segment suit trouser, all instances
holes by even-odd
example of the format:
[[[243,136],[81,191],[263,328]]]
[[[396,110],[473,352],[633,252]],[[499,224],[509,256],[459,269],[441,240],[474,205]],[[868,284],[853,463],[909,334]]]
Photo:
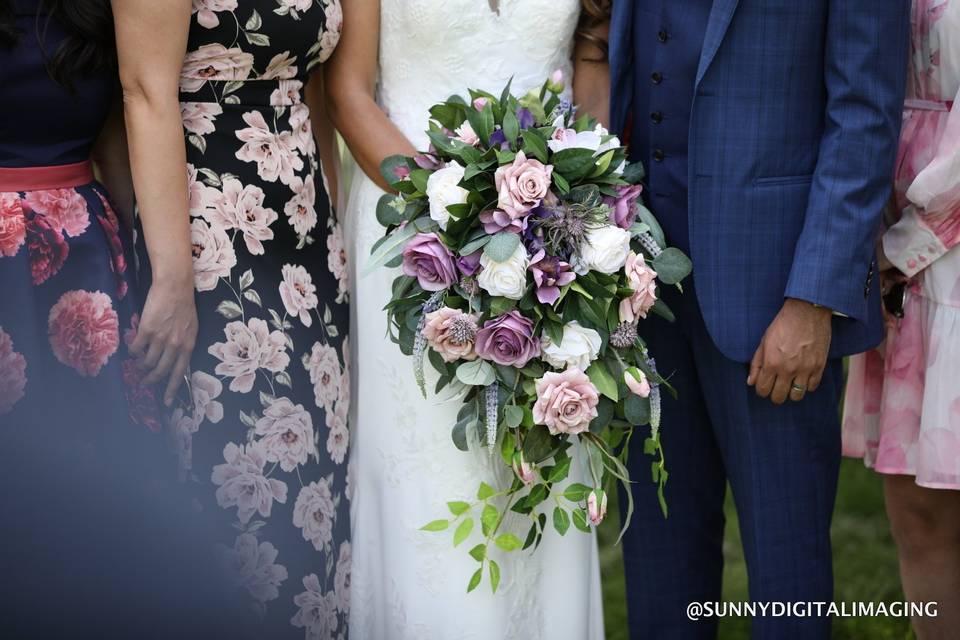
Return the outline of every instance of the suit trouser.
[[[631,639],[689,639],[717,637],[717,619],[690,621],[687,615],[688,602],[721,602],[725,492],[728,480],[737,508],[748,571],[750,597],[753,602],[831,602],[833,595],[832,568],[829,528],[836,495],[840,458],[839,400],[842,389],[842,362],[829,361],[820,389],[800,402],[778,406],[758,397],[746,383],[749,365],[727,359],[714,345],[701,316],[691,283],[682,297],[673,288],[663,294],[678,318],[674,324],[655,317],[641,323],[641,332],[664,375],[678,392],[677,400],[663,392],[662,438],[669,477],[666,493],[670,517],[663,519],[650,478],[650,460],[638,446],[632,447],[630,463],[636,507],[631,526],[624,539],[624,550]],[[754,639],[829,638],[829,618],[767,617],[753,619]]]

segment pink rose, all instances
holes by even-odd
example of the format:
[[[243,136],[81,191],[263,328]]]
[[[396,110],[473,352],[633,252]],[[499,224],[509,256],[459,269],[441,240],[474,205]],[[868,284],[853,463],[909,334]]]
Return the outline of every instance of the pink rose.
[[[282,481],[265,477],[264,471],[267,461],[266,446],[261,442],[253,442],[246,445],[238,445],[231,442],[226,445],[223,452],[225,463],[217,465],[213,468],[211,479],[218,488],[215,495],[218,505],[223,508],[237,507],[237,517],[242,524],[247,524],[256,512],[264,518],[270,517],[273,502],[286,503],[288,487]]]
[[[350,407],[346,404],[338,404],[335,412],[327,412],[326,417],[326,421],[329,431],[326,445],[326,449],[330,456],[332,461],[337,465],[342,464],[346,456],[349,444],[349,430],[347,426],[347,414]]]
[[[345,541],[340,545],[334,581],[334,589],[337,602],[337,606],[340,611],[345,613],[349,611],[350,603],[352,556],[351,542]]]
[[[0,415],[11,411],[16,403],[23,398],[27,381],[26,372],[26,361],[23,355],[15,351],[11,337],[0,327]]]
[[[317,406],[324,409],[329,413],[333,412],[335,403],[340,399],[343,371],[339,357],[335,348],[327,344],[316,342],[309,353],[303,355],[302,362],[305,369],[308,373],[311,382],[314,386],[315,400]]]
[[[53,228],[64,231],[69,237],[80,237],[90,224],[90,215],[86,199],[74,189],[64,189],[44,190],[28,192],[23,200],[37,213],[45,216]]]
[[[291,620],[291,624],[295,627],[304,629],[306,638],[324,639],[337,637],[338,620],[337,609],[341,596],[337,591],[324,593],[319,580],[316,574],[309,574],[303,578],[303,584],[306,590],[294,596],[293,601],[298,610]],[[339,566],[336,575],[340,575]]]
[[[197,22],[205,28],[212,29],[220,25],[220,21],[217,12],[230,11],[237,9],[237,0],[193,0],[193,7],[192,12],[197,14]]]
[[[312,283],[312,278],[304,267],[285,264],[282,268],[283,281],[279,286],[280,297],[288,314],[298,317],[305,327],[310,327],[313,321],[309,311],[315,310],[319,302],[316,292],[316,286]]]
[[[230,239],[223,227],[218,225],[210,226],[204,220],[195,218],[191,224],[191,236],[195,285],[197,291],[202,292],[214,290],[220,278],[228,278],[231,270],[237,263],[237,258]]]
[[[311,415],[302,405],[295,405],[287,398],[279,398],[270,404],[264,411],[263,416],[255,423],[255,434],[260,436],[268,462],[277,462],[283,471],[292,472],[297,466],[305,464],[311,454],[315,454],[316,450],[314,431]]]
[[[278,88],[273,91],[270,98],[270,104],[273,106],[291,106],[301,103],[301,91],[303,84],[301,81],[293,79],[283,79],[278,82]]]
[[[596,526],[601,524],[607,512],[607,506],[608,500],[606,492],[601,490],[595,490],[590,492],[587,500],[588,516],[592,524]]]
[[[258,609],[264,610],[264,603],[279,598],[279,588],[288,577],[288,571],[286,567],[276,562],[279,552],[271,542],[260,542],[254,534],[244,533],[237,537],[233,547],[229,548],[219,543],[214,550],[230,584],[237,588],[242,588],[259,604]]]
[[[215,118],[223,113],[222,107],[218,103],[204,102],[182,102],[180,105],[182,122],[185,130],[190,133],[202,136],[211,133],[215,131]]]
[[[476,317],[458,310],[447,307],[443,307],[426,315],[426,322],[423,329],[423,333],[429,344],[446,362],[455,362],[459,360],[475,360],[477,355],[474,349],[474,345],[478,328]]]
[[[278,373],[285,370],[289,364],[289,356],[286,352],[286,341],[282,332],[275,330],[271,332],[266,321],[260,318],[250,318],[246,323],[235,321],[228,323],[224,329],[226,341],[213,344],[208,349],[208,353],[221,361],[214,370],[217,375],[234,378],[229,387],[232,392],[246,393],[252,390],[258,370],[263,369],[272,373]]]
[[[212,208],[205,210],[204,215],[213,225],[222,227],[226,230],[237,229],[241,231],[248,251],[253,255],[262,255],[264,251],[263,242],[274,239],[274,232],[270,227],[279,217],[273,209],[264,207],[265,194],[261,188],[255,185],[244,185],[234,178],[228,178],[223,183],[223,193],[215,200]]]
[[[327,480],[321,479],[305,486],[300,490],[294,506],[293,515],[293,524],[302,530],[303,539],[311,542],[317,551],[322,551],[325,545],[332,540],[333,521],[336,514],[331,490]]]
[[[241,116],[249,127],[237,130],[235,136],[245,144],[235,153],[236,158],[242,161],[256,163],[259,177],[269,182],[279,181],[288,186],[294,182],[295,173],[304,168],[303,159],[297,150],[298,142],[291,131],[273,133],[260,111],[250,111]]]
[[[254,62],[254,56],[235,47],[229,49],[218,43],[202,45],[198,50],[190,52],[185,56],[180,78],[180,87],[183,92],[193,93],[199,90],[209,80],[224,80],[243,81],[247,79],[252,71]]]
[[[26,239],[26,221],[19,197],[15,194],[9,193],[0,193],[0,256],[10,257],[16,255]]]
[[[499,197],[498,206],[512,218],[523,217],[533,208],[539,205],[549,192],[553,167],[542,163],[534,159],[527,159],[523,151],[517,154],[512,164],[499,167],[495,173],[495,182]]]
[[[647,377],[642,371],[634,367],[632,367],[624,372],[624,382],[632,393],[642,398],[648,398],[651,392],[651,386]]]
[[[327,257],[328,270],[334,275],[338,282],[338,294],[335,302],[341,303],[345,301],[349,291],[349,276],[346,244],[343,232],[343,227],[336,222],[333,227],[328,231],[326,243],[328,252]]]
[[[32,280],[33,284],[37,285],[41,284],[58,273],[65,263],[69,253],[69,248],[60,231],[52,225],[44,215],[32,215],[27,222],[27,244],[30,261]]]
[[[289,186],[294,194],[292,199],[283,207],[289,223],[294,229],[298,236],[305,236],[315,228],[318,220],[315,208],[316,194],[314,177],[310,175],[303,179],[295,177]]]
[[[634,291],[631,296],[622,300],[619,309],[620,318],[622,322],[634,323],[638,318],[646,318],[649,311],[657,301],[656,290],[656,272],[645,264],[644,255],[631,252],[628,256],[624,267],[628,281],[628,286]]]
[[[534,325],[532,321],[522,315],[515,309],[496,318],[488,320],[478,332],[476,338],[476,352],[481,358],[506,366],[522,368],[531,360],[539,356],[541,351],[540,341],[533,336]]]
[[[120,342],[119,321],[109,296],[99,291],[72,290],[64,293],[50,311],[48,318],[48,331],[50,343],[54,354],[60,362],[76,370],[82,376],[95,378],[111,356],[116,352]]]
[[[544,377],[536,381],[537,400],[533,409],[534,422],[547,426],[552,435],[566,434],[573,435],[587,431],[591,422],[598,414],[599,395],[597,390],[584,372],[574,366],[561,373],[547,372]]]
[[[199,179],[199,172],[194,165],[187,163],[188,177],[189,207],[191,215],[195,217],[203,215],[204,210],[213,206],[216,201],[220,196],[220,192],[216,189],[209,187]]]
[[[407,245],[403,253],[403,260],[402,269],[404,274],[416,278],[423,289],[429,291],[443,291],[459,280],[453,255],[440,240],[436,233],[418,233]]]

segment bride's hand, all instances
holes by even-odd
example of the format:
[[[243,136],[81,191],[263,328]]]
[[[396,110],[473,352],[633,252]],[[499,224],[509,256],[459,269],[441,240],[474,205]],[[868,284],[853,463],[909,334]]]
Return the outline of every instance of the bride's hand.
[[[198,322],[194,294],[192,272],[189,278],[181,277],[173,280],[165,279],[155,280],[149,291],[141,317],[136,338],[130,348],[131,352],[140,358],[140,366],[146,373],[144,384],[152,385],[167,380],[163,398],[166,406],[170,407],[188,369],[198,332]]]

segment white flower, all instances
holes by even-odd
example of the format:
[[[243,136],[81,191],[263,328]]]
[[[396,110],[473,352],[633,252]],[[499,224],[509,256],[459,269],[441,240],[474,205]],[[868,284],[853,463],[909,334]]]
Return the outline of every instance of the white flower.
[[[512,255],[505,262],[495,262],[484,253],[481,257],[480,262],[482,269],[477,279],[477,284],[491,295],[517,300],[523,297],[526,287],[526,275],[529,263],[526,249],[521,242]]]
[[[584,266],[589,270],[607,274],[617,273],[624,266],[631,249],[630,244],[631,236],[630,232],[613,225],[608,225],[589,231],[584,242],[580,248],[580,257]]]
[[[592,329],[581,326],[577,321],[572,321],[564,326],[562,340],[559,345],[554,344],[548,336],[544,336],[541,343],[542,351],[542,358],[552,366],[559,369],[565,369],[569,367],[575,367],[585,372],[592,361],[597,359],[602,343],[602,339],[599,333]]]
[[[573,129],[568,129],[564,127],[564,120],[563,116],[559,116],[553,123],[555,129],[550,140],[548,142],[548,147],[555,153],[565,149],[578,148],[590,149],[596,152],[600,149],[602,143],[601,132],[597,130],[591,131],[578,132]]]
[[[465,121],[460,127],[456,129],[456,139],[466,144],[473,146],[478,146],[480,142],[479,136],[477,135],[469,121]]]
[[[464,176],[465,168],[454,161],[430,175],[428,179],[426,192],[430,207],[430,217],[438,223],[441,229],[446,229],[450,215],[447,209],[448,205],[462,204],[466,202],[470,192],[458,186]]]

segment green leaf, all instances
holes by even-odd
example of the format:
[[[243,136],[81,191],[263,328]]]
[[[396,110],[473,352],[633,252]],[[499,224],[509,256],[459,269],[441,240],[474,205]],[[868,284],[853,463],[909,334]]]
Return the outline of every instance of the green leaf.
[[[524,414],[522,408],[515,405],[507,405],[504,409],[504,420],[508,428],[514,428],[519,427],[522,422]]]
[[[693,266],[691,261],[681,250],[671,247],[663,250],[654,260],[652,266],[657,273],[659,280],[665,284],[671,285],[678,284],[689,275],[692,271]]]
[[[485,559],[486,555],[486,545],[481,543],[472,548],[469,552],[469,555],[475,559],[476,561],[481,562]]]
[[[523,150],[528,157],[533,157],[543,163],[547,163],[549,158],[548,149],[546,143],[539,133],[534,130],[528,130],[523,133]]]
[[[615,416],[616,404],[608,398],[601,397],[597,408],[598,414],[596,418],[590,423],[590,431],[593,433],[598,433],[611,424]]]
[[[512,145],[516,143],[519,133],[519,122],[516,115],[513,111],[508,109],[504,115],[503,120],[503,131],[506,138]]]
[[[650,419],[650,402],[648,398],[642,398],[632,393],[627,395],[624,404],[624,411],[625,417],[630,424],[637,426],[645,425],[649,423]]]
[[[670,322],[674,322],[676,318],[670,308],[661,300],[657,300],[651,310],[655,314]]]
[[[546,427],[537,425],[529,430],[523,442],[523,452],[526,460],[533,464],[537,464],[548,458],[553,452],[556,447],[556,443],[553,437],[549,433]]]
[[[484,236],[478,238],[470,241],[462,247],[459,252],[463,256],[470,255],[483,248],[491,240],[491,236],[484,235]]]
[[[467,518],[458,526],[454,534],[453,541],[454,548],[458,546],[468,538],[474,527],[474,518]]]
[[[487,504],[484,508],[481,515],[481,522],[483,534],[488,537],[495,528],[499,520],[500,516],[499,512],[495,506]]]
[[[480,584],[482,577],[482,567],[477,569],[471,578],[468,585],[467,590],[468,593],[473,591]]]
[[[456,375],[457,379],[464,384],[470,386],[487,386],[493,383],[496,379],[496,375],[493,366],[482,360],[478,359],[473,361],[462,364],[457,368]]]
[[[494,317],[504,314],[508,312],[516,307],[517,302],[518,301],[498,296],[491,298],[490,311],[490,315]]]
[[[658,448],[658,443],[653,437],[649,437],[644,440],[643,450],[645,455],[655,455]]]
[[[591,381],[597,388],[601,394],[609,398],[615,402],[619,401],[619,391],[617,382],[602,362],[595,361],[586,372]]]
[[[470,509],[470,505],[466,502],[460,501],[455,501],[453,502],[448,502],[447,505],[451,513],[455,516],[459,516],[466,512]]]
[[[566,457],[555,465],[551,471],[547,480],[551,483],[556,483],[561,482],[566,479],[569,474],[572,461],[571,457]]]
[[[495,561],[491,560],[489,562],[489,574],[491,582],[492,592],[496,593],[500,583],[501,577],[500,567]]]
[[[450,524],[449,520],[442,519],[440,520],[436,520],[429,523],[421,528],[422,531],[437,532],[447,530]]]
[[[513,233],[501,232],[492,237],[484,247],[484,254],[488,256],[493,262],[506,262],[514,253],[520,244],[521,239],[519,235]]]
[[[511,533],[500,534],[495,540],[495,543],[501,550],[509,552],[522,548],[522,541],[515,535]]]
[[[572,518],[574,526],[581,531],[589,533],[590,531],[590,527],[585,510],[581,508],[578,508],[572,511]]]
[[[650,232],[654,239],[661,248],[665,248],[667,246],[664,232],[652,212],[639,202],[636,205],[639,220],[650,227]]]
[[[570,518],[566,510],[558,506],[553,510],[553,521],[554,527],[558,533],[562,536],[568,531],[570,524]]]
[[[252,31],[259,30],[262,25],[262,20],[258,12],[255,9],[245,24],[245,30]]]
[[[493,487],[482,481],[477,493],[477,499],[482,500],[486,500],[494,496],[496,492]]]
[[[406,204],[404,200],[398,196],[389,194],[385,194],[378,200],[376,211],[376,216],[377,220],[382,226],[386,227],[399,224],[405,220],[402,213],[406,208]]]
[[[576,182],[588,176],[594,171],[595,165],[594,151],[590,149],[580,148],[568,148],[560,151],[554,154],[552,160],[555,173],[560,173],[571,182]]]
[[[593,491],[593,488],[580,483],[573,483],[566,488],[563,494],[563,497],[572,502],[580,502],[586,499],[590,492]]]
[[[418,232],[416,225],[412,224],[408,224],[385,237],[382,242],[376,246],[362,272],[362,276],[368,275],[394,258],[401,255],[406,245]]]

